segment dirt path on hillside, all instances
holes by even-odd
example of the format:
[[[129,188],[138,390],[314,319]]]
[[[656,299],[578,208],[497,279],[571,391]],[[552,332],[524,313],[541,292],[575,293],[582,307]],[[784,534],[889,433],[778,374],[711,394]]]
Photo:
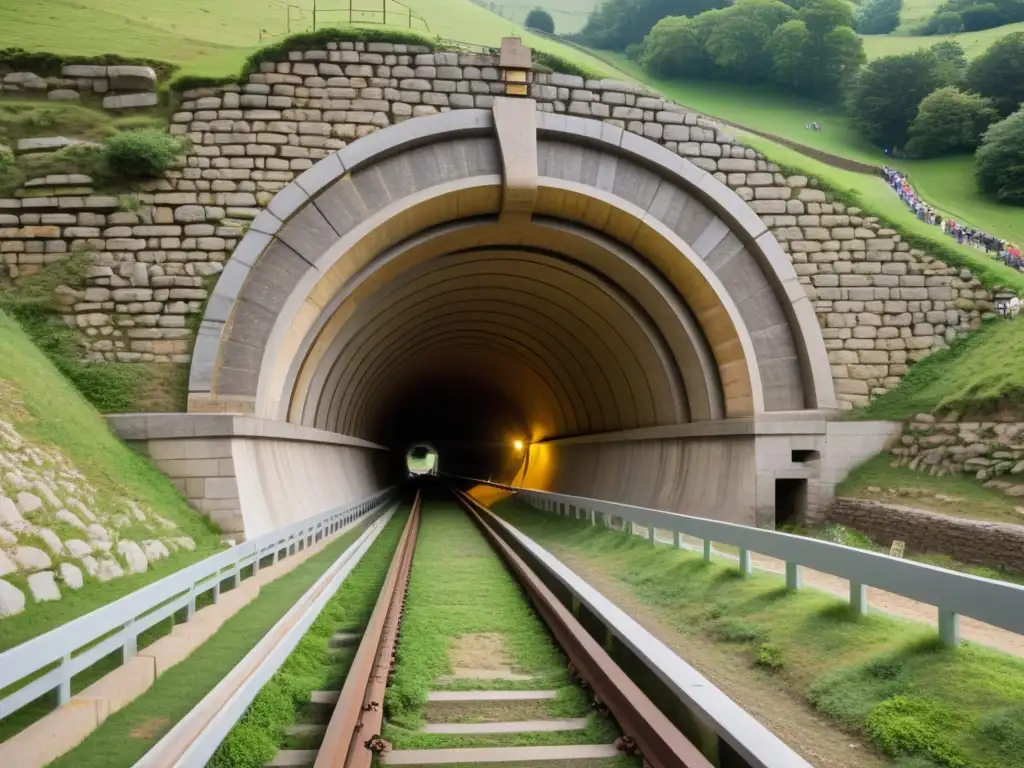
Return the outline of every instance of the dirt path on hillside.
[[[817,714],[800,698],[780,689],[779,683],[770,676],[744,663],[738,663],[735,654],[697,633],[687,634],[671,628],[669,610],[645,604],[636,598],[629,589],[592,562],[550,542],[546,546],[564,563],[660,640],[816,768],[891,768],[892,763],[858,738],[842,731]]]
[[[875,588],[868,587],[868,603],[870,609],[886,613],[893,616],[937,627],[937,609],[933,606]],[[1024,636],[965,617],[960,617],[960,634],[962,639],[974,642],[1020,657],[1024,657]],[[848,600],[849,594],[849,580],[803,567],[802,578],[804,587],[812,587]],[[759,569],[779,574],[785,574],[785,562],[771,557],[751,553],[752,564]],[[702,545],[701,540],[684,537],[684,542],[689,548],[699,549]],[[658,542],[672,544],[672,538],[663,538],[664,534],[659,531]],[[719,556],[735,559],[733,555],[717,552]]]

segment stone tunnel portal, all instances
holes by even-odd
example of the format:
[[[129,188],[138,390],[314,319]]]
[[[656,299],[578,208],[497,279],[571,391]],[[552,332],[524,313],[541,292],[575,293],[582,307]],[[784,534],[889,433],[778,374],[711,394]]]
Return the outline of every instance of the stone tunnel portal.
[[[209,303],[195,349],[190,381],[190,411],[241,413],[333,432],[392,448],[393,462],[366,462],[378,485],[404,467],[406,447],[418,441],[435,445],[448,473],[521,482],[528,486],[642,503],[744,522],[771,523],[775,472],[766,462],[765,434],[783,435],[795,424],[820,423],[835,406],[832,378],[818,321],[789,261],[763,222],[739,197],[708,173],[653,142],[600,121],[539,112],[530,99],[497,98],[493,110],[462,110],[406,121],[358,140],[314,166],[276,196],[233,253]]]

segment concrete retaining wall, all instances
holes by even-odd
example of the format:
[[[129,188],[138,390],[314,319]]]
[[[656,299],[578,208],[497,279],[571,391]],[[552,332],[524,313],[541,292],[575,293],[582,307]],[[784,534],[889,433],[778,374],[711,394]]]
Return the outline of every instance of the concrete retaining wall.
[[[836,498],[826,516],[829,521],[851,527],[868,535],[886,547],[894,540],[903,540],[912,552],[944,554],[963,562],[1003,569],[1024,572],[1024,526],[953,517],[906,507],[859,499]]]
[[[383,486],[388,471],[386,450],[375,444],[326,431],[241,416],[206,414],[146,414],[108,416],[112,428],[132,447],[153,459],[195,508],[205,513],[226,537],[241,541],[295,523],[372,494]]]

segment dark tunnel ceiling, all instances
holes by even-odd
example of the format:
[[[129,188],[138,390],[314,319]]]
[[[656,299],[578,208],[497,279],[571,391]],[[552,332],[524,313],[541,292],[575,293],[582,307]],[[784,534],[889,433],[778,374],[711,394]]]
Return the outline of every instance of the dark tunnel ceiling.
[[[323,386],[306,404],[304,420],[311,425],[372,440],[402,452],[417,441],[434,444],[448,466],[483,475],[506,458],[513,439],[529,440],[676,423],[687,420],[691,411],[680,363],[682,340],[667,341],[643,303],[652,301],[653,291],[637,300],[607,275],[572,258],[534,248],[496,247],[448,254],[421,263],[379,289],[343,326],[332,355],[323,361]],[[676,301],[675,311],[687,311],[673,291],[662,286],[662,301]]]

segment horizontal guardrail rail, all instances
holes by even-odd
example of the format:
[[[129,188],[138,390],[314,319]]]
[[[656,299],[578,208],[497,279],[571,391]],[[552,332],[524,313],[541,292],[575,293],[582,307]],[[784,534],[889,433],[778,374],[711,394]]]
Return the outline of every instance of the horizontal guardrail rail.
[[[676,547],[682,546],[681,536],[686,535],[703,540],[704,560],[711,560],[712,541],[739,548],[739,569],[745,575],[751,572],[751,551],[785,561],[787,589],[801,589],[801,567],[847,579],[850,585],[850,603],[856,611],[866,615],[868,606],[866,590],[869,586],[937,607],[939,636],[945,645],[959,645],[959,616],[965,616],[1017,634],[1024,634],[1024,587],[860,549],[786,533],[614,502],[523,488],[465,477],[453,478],[509,491],[540,510],[580,517],[581,511],[596,526],[599,514],[609,528],[615,518],[648,528],[648,539],[653,541],[655,529],[673,532]]]
[[[361,500],[268,533],[198,562],[102,607],[0,654],[0,691],[6,691],[0,701],[0,720],[47,693],[56,690],[58,703],[63,704],[70,699],[72,678],[113,652],[121,649],[125,663],[136,654],[138,634],[186,608],[188,620],[194,616],[197,596],[211,590],[214,603],[219,598],[221,582],[231,579],[237,587],[241,580],[241,571],[251,565],[255,575],[263,559],[270,558],[275,564],[281,555],[291,555],[381,509],[396,496],[398,489],[392,486]]]
[[[392,518],[399,505],[394,503],[368,527],[253,648],[209,693],[156,744],[134,764],[133,768],[157,768],[199,766],[206,765],[221,743],[248,708],[265,683],[273,676],[295,648],[328,602],[336,593]]]
[[[532,567],[540,567],[546,575],[559,583],[595,617],[683,703],[685,709],[730,746],[746,765],[761,768],[810,768],[812,767],[781,740],[686,662],[676,653],[541,546],[509,523],[483,508],[489,517],[488,522],[506,532],[506,541],[515,542],[520,554],[526,553]],[[708,746],[697,742],[691,737],[699,749]],[[733,759],[728,765],[738,765]]]

